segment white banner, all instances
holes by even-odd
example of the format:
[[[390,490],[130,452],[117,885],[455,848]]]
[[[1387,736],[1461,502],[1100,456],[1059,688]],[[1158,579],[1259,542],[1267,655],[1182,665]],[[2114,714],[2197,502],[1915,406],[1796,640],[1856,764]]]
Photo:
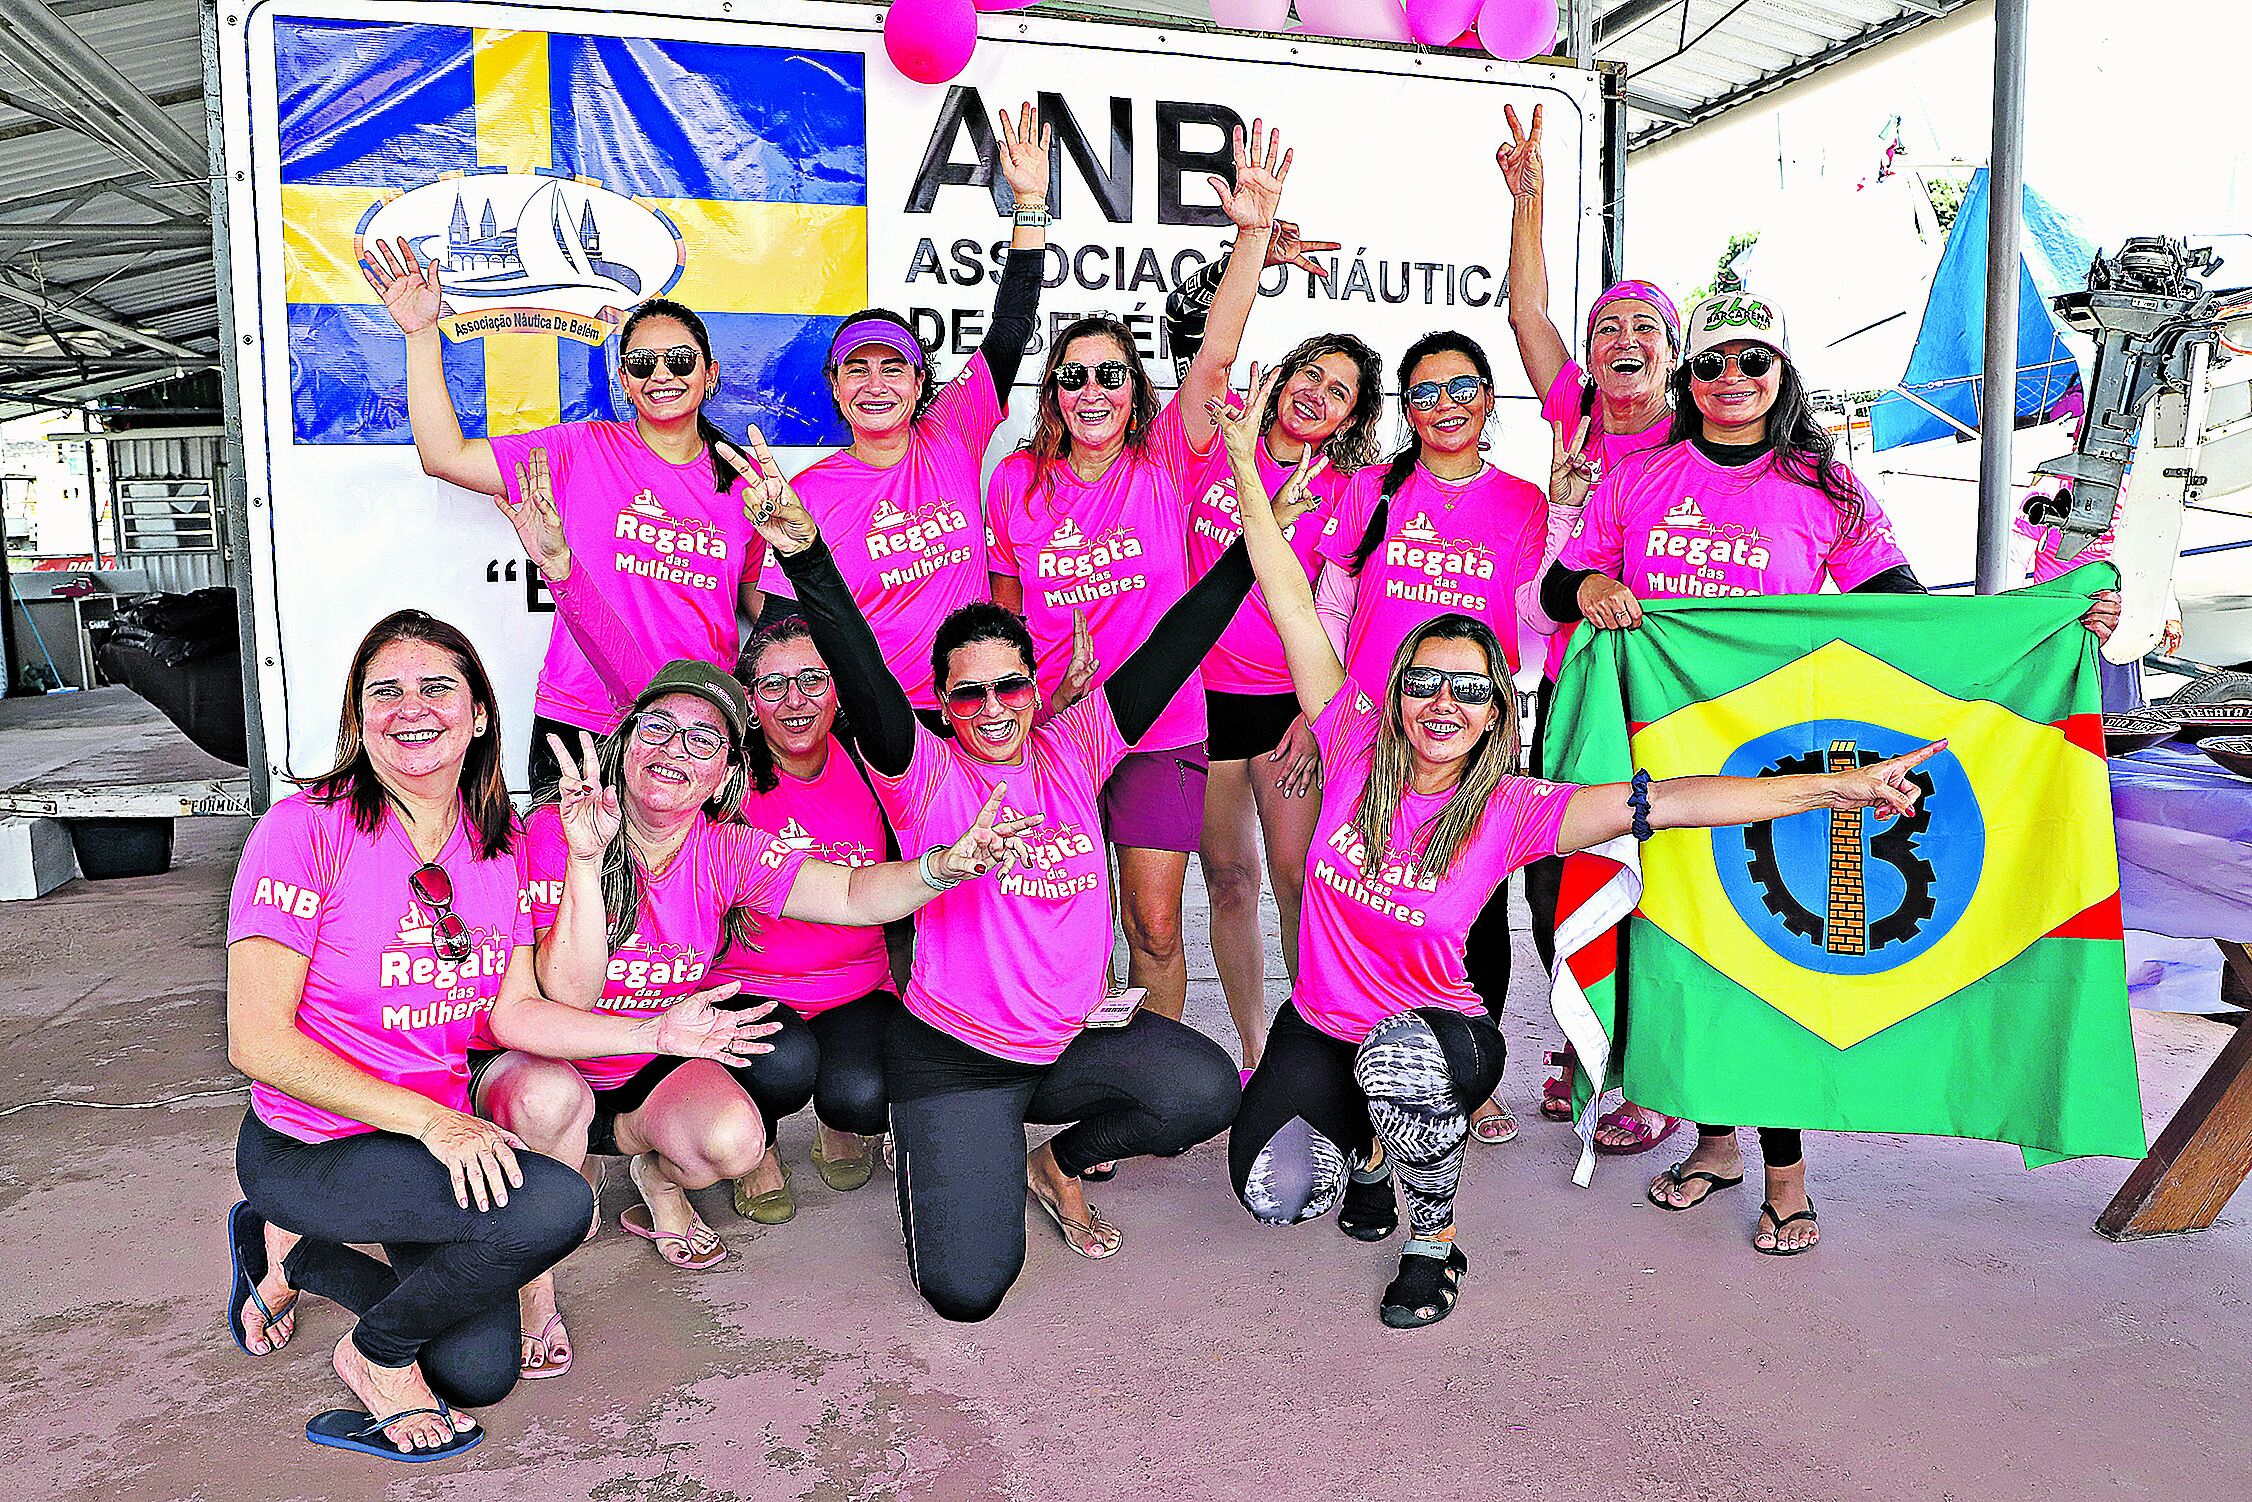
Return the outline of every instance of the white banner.
[[[952,86],[923,87],[898,76],[883,55],[880,8],[818,0],[701,6],[701,16],[618,16],[594,4],[306,3],[222,11],[217,45],[260,691],[269,771],[302,777],[331,760],[344,667],[371,622],[409,604],[453,621],[477,643],[496,681],[519,770],[534,680],[551,619],[506,526],[484,498],[423,476],[405,432],[402,341],[356,269],[370,237],[403,234],[449,258],[448,378],[471,434],[612,412],[618,311],[663,290],[707,315],[723,369],[722,428],[761,421],[794,471],[840,439],[815,367],[840,316],[866,304],[906,314],[948,376],[983,338],[1008,227],[993,203],[989,144],[993,111],[1037,98],[1056,129],[1055,207],[1040,336],[1087,311],[1123,317],[1169,382],[1161,320],[1166,294],[1229,238],[1205,177],[1224,170],[1229,125],[1263,117],[1297,151],[1282,210],[1309,238],[1343,242],[1327,279],[1271,268],[1245,344],[1247,358],[1270,357],[1322,329],[1353,331],[1388,359],[1429,329],[1460,328],[1487,347],[1504,397],[1493,457],[1516,473],[1545,476],[1547,444],[1515,357],[1502,298],[1511,201],[1492,160],[1505,104],[1544,105],[1552,314],[1572,340],[1601,263],[1596,80],[1573,70],[1505,64],[1472,54],[986,14],[975,60]],[[1022,429],[1012,424],[988,456],[997,462]]]

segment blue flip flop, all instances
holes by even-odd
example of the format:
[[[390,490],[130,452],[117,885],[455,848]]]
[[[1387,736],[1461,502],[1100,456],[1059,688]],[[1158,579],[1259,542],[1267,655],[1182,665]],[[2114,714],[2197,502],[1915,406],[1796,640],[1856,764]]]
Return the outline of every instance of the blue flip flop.
[[[294,1290],[278,1311],[269,1309],[256,1287],[269,1270],[264,1237],[265,1222],[243,1200],[230,1209],[228,1224],[233,1280],[226,1312],[227,1322],[236,1344],[247,1355],[272,1355],[282,1347],[274,1345],[265,1353],[254,1352],[247,1343],[247,1333],[241,1316],[246,1300],[256,1306],[264,1322],[262,1333],[270,1337],[275,1324],[290,1313],[298,1297]]]
[[[451,1411],[441,1399],[435,1408],[408,1410],[377,1421],[364,1411],[352,1409],[331,1409],[315,1415],[306,1426],[306,1438],[313,1443],[410,1463],[421,1463],[455,1457],[480,1443],[486,1432],[479,1426],[457,1434],[452,1444],[425,1450],[402,1450],[383,1432],[387,1425],[408,1417],[431,1414],[451,1422]]]

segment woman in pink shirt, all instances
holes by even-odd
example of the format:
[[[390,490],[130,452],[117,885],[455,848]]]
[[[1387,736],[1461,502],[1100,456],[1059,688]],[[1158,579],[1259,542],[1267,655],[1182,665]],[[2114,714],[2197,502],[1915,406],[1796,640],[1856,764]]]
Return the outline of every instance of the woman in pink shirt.
[[[1240,1088],[1226,1054],[1207,1037],[1147,1008],[1106,1016],[1105,975],[1111,920],[1099,805],[1102,787],[1136,742],[1146,737],[1230,619],[1252,580],[1237,546],[1166,612],[1146,641],[1084,698],[1038,724],[1037,650],[1022,619],[992,603],[964,606],[943,622],[932,646],[932,674],[954,734],[940,738],[918,721],[812,522],[763,454],[765,525],[858,733],[879,801],[906,845],[930,824],[999,798],[1003,812],[1035,821],[1028,862],[1001,880],[943,896],[919,916],[910,984],[883,1046],[903,1224],[916,1287],[945,1318],[978,1321],[996,1310],[1024,1263],[1024,1198],[1029,1192],[1079,1256],[1104,1259],[1119,1250],[1121,1234],[1087,1204],[1080,1179],[1091,1167],[1129,1157],[1183,1151],[1225,1128]],[[1026,1159],[1026,1122],[1069,1124]]]
[[[1099,660],[1120,663],[1147,639],[1160,616],[1187,590],[1190,574],[1184,479],[1211,437],[1205,402],[1226,389],[1226,361],[1199,356],[1162,412],[1130,331],[1114,318],[1077,319],[1058,334],[1043,374],[1036,422],[1022,449],[1003,461],[990,482],[987,507],[992,599],[1024,617],[1043,662],[1042,689],[1057,708],[1076,619],[1084,615]],[[1207,768],[1207,729],[1201,680],[1193,674],[1103,789],[1102,821],[1119,868],[1120,919],[1129,951],[1128,982],[1145,989],[1149,1009],[1178,1020],[1186,1000],[1186,966],[1179,925],[1187,864],[1201,837]],[[1209,179],[1238,234],[1218,296],[1214,319],[1239,331],[1256,291],[1292,154],[1256,120],[1247,140],[1240,128],[1234,133],[1235,182]]]
[[[1411,437],[1385,466],[1361,470],[1341,506],[1343,525],[1318,547],[1323,561],[1318,595],[1338,650],[1365,693],[1381,693],[1397,646],[1414,628],[1441,614],[1462,612],[1484,622],[1502,645],[1505,676],[1524,662],[1545,661],[1556,629],[1533,601],[1544,546],[1547,509],[1539,488],[1492,465],[1484,457],[1484,433],[1495,411],[1492,369],[1482,346],[1463,333],[1441,330],[1414,342],[1398,362],[1398,378]],[[1497,1016],[1506,1001],[1510,971],[1506,890],[1499,890],[1469,937],[1471,982]],[[1503,1142],[1515,1136],[1517,1123],[1496,1100],[1481,1106],[1473,1131],[1482,1141]]]
[[[711,448],[723,436],[704,410],[722,384],[709,333],[699,315],[670,299],[652,298],[636,307],[619,330],[617,380],[633,412],[631,421],[568,422],[518,434],[465,438],[446,380],[438,322],[447,313],[437,265],[425,264],[403,238],[396,248],[380,243],[362,268],[406,338],[407,400],[416,451],[426,473],[467,489],[513,498],[507,487],[521,461],[534,447],[547,451],[566,528],[595,583],[659,661],[686,656],[729,667],[738,653],[738,610],[755,620],[763,604],[757,587],[764,547],[742,512],[739,474]],[[552,787],[558,771],[548,749],[551,735],[573,744],[578,730],[607,735],[616,725],[597,675],[566,630],[551,633],[535,696],[529,782],[536,793]]]
[[[1269,1020],[1259,909],[1262,844],[1279,914],[1286,968],[1295,968],[1301,889],[1314,812],[1318,754],[1289,685],[1287,665],[1262,595],[1255,588],[1202,666],[1210,760],[1198,854],[1209,899],[1212,953],[1248,1070],[1257,1064]],[[1353,474],[1372,461],[1383,400],[1383,365],[1373,349],[1349,333],[1311,335],[1286,354],[1280,367],[1287,374],[1263,413],[1259,457],[1261,476],[1276,491],[1309,448],[1321,454],[1327,467],[1310,488],[1318,503],[1292,527],[1292,540],[1311,578],[1320,565],[1316,549],[1337,531],[1339,502]],[[1218,295],[1232,256],[1185,281],[1167,300],[1167,323],[1176,365],[1191,369],[1197,359],[1232,365],[1252,300],[1248,294],[1222,306]],[[1223,447],[1214,440],[1192,459],[1181,490],[1189,506],[1187,549],[1191,573],[1202,573],[1240,533],[1234,477]],[[1305,253],[1336,246],[1299,240],[1293,227],[1277,220],[1265,254],[1266,265],[1297,265],[1313,274],[1326,274]]]
[[[990,597],[981,493],[983,455],[1000,423],[1025,350],[1035,334],[1047,239],[1050,135],[1028,102],[1015,122],[1005,109],[998,115],[997,168],[1015,196],[1013,231],[988,333],[959,375],[941,387],[929,370],[924,350],[906,321],[888,308],[866,308],[847,317],[833,338],[825,367],[832,402],[853,435],[849,446],[814,462],[795,477],[792,487],[827,535],[837,540],[836,561],[916,709],[935,716],[936,701],[927,678],[929,642],[944,617],[963,604]]]
[[[1509,872],[1532,860],[1666,827],[1706,827],[1764,820],[1813,806],[1910,812],[1916,795],[1905,774],[1937,747],[1851,772],[1786,779],[1697,777],[1581,788],[1514,775],[1520,746],[1502,643],[1481,618],[1448,611],[1409,630],[1373,696],[1341,664],[1288,539],[1259,506],[1244,506],[1245,540],[1289,657],[1295,687],[1325,757],[1322,799],[1308,871],[1298,981],[1248,1087],[1230,1139],[1230,1171],[1240,1199],[1264,1223],[1290,1225],[1340,1208],[1340,1227],[1360,1240],[1384,1240],[1399,1224],[1393,1179],[1405,1189],[1411,1235],[1379,1310],[1387,1326],[1425,1326],[1450,1314],[1469,1261],[1456,1243],[1453,1204],[1473,1107],[1488,1097],[1503,1071],[1503,1035],[1466,972],[1464,950],[1471,926]],[[1256,435],[1248,420],[1221,419],[1242,496],[1257,493]]]
[[[1584,620],[1597,629],[1631,629],[1642,622],[1641,600],[1811,594],[1828,585],[1843,592],[1923,593],[1874,496],[1833,453],[1833,441],[1814,416],[1790,356],[1784,319],[1769,303],[1745,292],[1723,292],[1696,303],[1685,321],[1684,362],[1675,376],[1675,416],[1668,444],[1633,455],[1592,479],[1586,469],[1559,462],[1553,474],[1553,503],[1585,509],[1582,524],[1541,583],[1541,606],[1559,622]],[[1802,1255],[1820,1240],[1798,1130],[1761,1127],[1766,1192],[1752,1244],[1765,1255]],[[1663,1209],[1682,1211],[1743,1180],[1743,1163],[1734,1126],[1700,1124],[1698,1147],[1651,1183],[1647,1196]],[[2097,595],[2086,621],[2101,638],[2117,623],[2116,592]]]
[[[1670,384],[1680,349],[1680,317],[1672,300],[1655,284],[1628,279],[1598,295],[1588,314],[1583,364],[1570,353],[1548,310],[1548,282],[1544,241],[1544,176],[1541,156],[1542,108],[1536,104],[1529,133],[1522,129],[1512,105],[1504,108],[1512,139],[1497,149],[1497,160],[1513,196],[1509,275],[1509,320],[1532,391],[1543,395],[1541,414],[1567,443],[1585,427],[1583,445],[1571,458],[1595,471],[1666,441],[1671,417]],[[1654,1147],[1679,1124],[1627,1101],[1598,1120],[1595,1139],[1598,1151],[1632,1154]],[[1553,963],[1554,926],[1561,862],[1543,859],[1526,868],[1525,884],[1536,949],[1544,967]],[[1570,1121],[1573,1057],[1568,1047],[1549,1056],[1558,1071],[1542,1085],[1541,1115],[1554,1121]],[[1537,700],[1530,764],[1539,771],[1549,695],[1570,631],[1557,632]],[[1537,573],[1544,575],[1579,519],[1576,509],[1551,507],[1547,540]]]
[[[472,1115],[467,1050],[473,1031],[560,1059],[638,1049],[701,1060],[747,1056],[768,1029],[753,1016],[713,1010],[734,988],[684,989],[669,1006],[635,1018],[591,1014],[544,1000],[537,990],[519,869],[520,835],[503,782],[500,726],[489,680],[474,650],[455,628],[415,610],[383,619],[362,640],[348,671],[335,766],[268,810],[245,841],[228,920],[229,1060],[252,1080],[252,1105],[239,1134],[236,1167],[247,1198],[229,1216],[234,1279],[226,1320],[245,1353],[266,1357],[292,1338],[299,1291],[330,1297],[359,1317],[334,1350],[333,1369],[367,1411],[331,1410],[307,1427],[314,1441],[412,1461],[459,1453],[483,1437],[475,1422],[449,1405],[489,1406],[518,1380],[518,1291],[580,1243],[594,1206],[585,1181],[505,1128]],[[352,1248],[381,1243],[387,1264]]]

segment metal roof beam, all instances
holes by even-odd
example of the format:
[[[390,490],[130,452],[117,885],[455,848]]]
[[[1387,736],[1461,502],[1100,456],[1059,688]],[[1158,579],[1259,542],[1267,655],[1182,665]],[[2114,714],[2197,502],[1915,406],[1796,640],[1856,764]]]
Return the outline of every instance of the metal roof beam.
[[[0,14],[0,54],[48,92],[65,112],[78,116],[98,139],[125,158],[164,177],[194,179],[201,194],[208,169],[207,147],[193,138],[50,9],[44,0],[12,0]]]
[[[1680,125],[1696,124],[1696,117],[1691,113],[1688,105],[1662,98],[1647,91],[1629,86],[1625,92],[1625,100],[1629,109]]]
[[[54,245],[90,245],[108,248],[183,248],[210,247],[213,238],[209,226],[183,222],[167,223],[67,223],[57,224],[0,222],[0,246],[35,247]]]
[[[1598,52],[1608,42],[1666,11],[1684,5],[1687,0],[1625,0],[1596,16],[1594,24],[1594,41]]]
[[[20,304],[46,316],[105,333],[149,347],[162,353],[190,359],[205,358],[208,352],[198,351],[164,338],[119,317],[105,316],[105,311],[60,302],[42,290],[17,285],[12,274],[0,267],[0,299]]]
[[[0,354],[0,378],[19,373],[40,376],[58,372],[64,374],[96,370],[182,372],[196,369],[217,368],[218,362],[212,355],[186,359],[149,353],[102,353],[78,357],[55,355],[22,355]]]

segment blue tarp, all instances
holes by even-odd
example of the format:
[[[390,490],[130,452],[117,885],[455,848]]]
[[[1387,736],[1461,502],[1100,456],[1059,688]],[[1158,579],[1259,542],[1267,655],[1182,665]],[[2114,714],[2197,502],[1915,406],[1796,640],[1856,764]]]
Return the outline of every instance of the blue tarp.
[[[1918,337],[1900,386],[1974,431],[1978,426],[1984,362],[1985,267],[1989,205],[1987,171],[1980,168],[1973,176],[1934,277]],[[2095,250],[2065,216],[2029,187],[2024,190],[2022,251],[2019,262],[2017,416],[2021,422],[2040,419],[2081,379],[2079,367],[2052,314],[2046,296],[2081,287]],[[1896,389],[1875,401],[1870,412],[1874,444],[1880,450],[1957,434],[1955,428]]]

